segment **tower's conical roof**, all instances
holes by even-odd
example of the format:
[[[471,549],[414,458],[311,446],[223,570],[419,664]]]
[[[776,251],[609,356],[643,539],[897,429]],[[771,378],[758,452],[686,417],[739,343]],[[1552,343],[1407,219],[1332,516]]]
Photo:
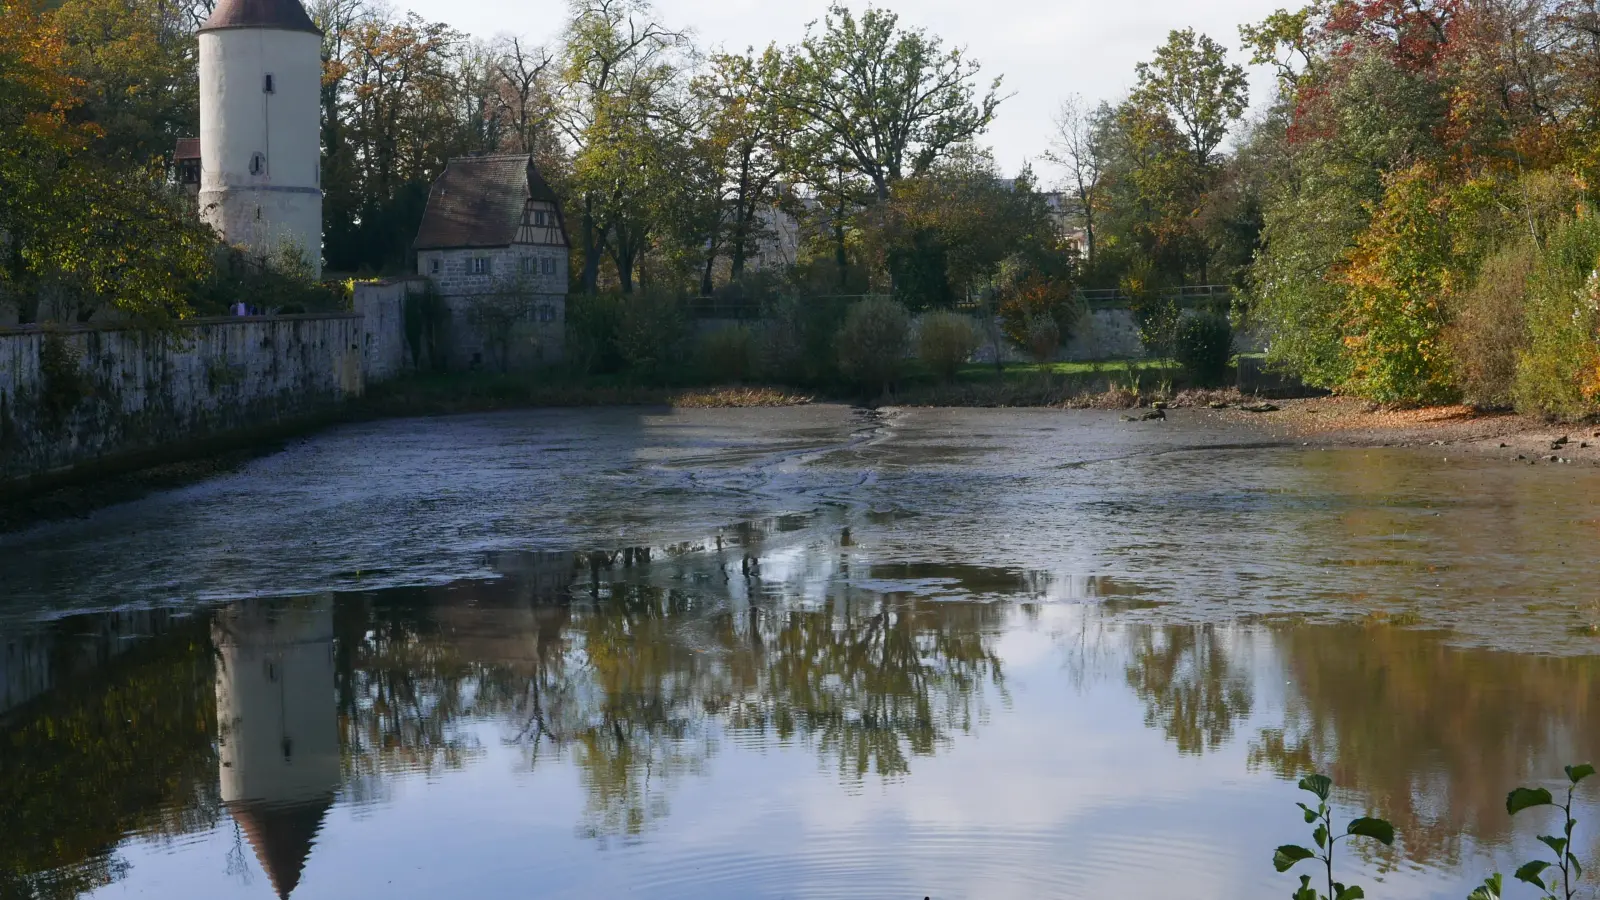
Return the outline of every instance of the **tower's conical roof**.
[[[322,34],[298,0],[220,0],[199,31],[206,31],[241,28],[257,28],[307,32],[317,34]]]
[[[230,813],[241,828],[252,846],[278,897],[286,900],[298,884],[323,819],[333,802],[332,794],[294,804],[274,804],[251,802],[229,804]]]

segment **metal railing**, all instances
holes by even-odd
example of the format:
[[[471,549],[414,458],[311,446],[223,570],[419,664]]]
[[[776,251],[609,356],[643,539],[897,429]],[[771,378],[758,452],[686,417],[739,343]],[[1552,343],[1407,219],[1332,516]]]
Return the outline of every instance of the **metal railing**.
[[[746,320],[760,318],[763,314],[763,304],[757,299],[733,299],[714,297],[698,297],[688,301],[688,313],[696,319],[727,319]],[[1158,296],[1176,301],[1181,308],[1201,308],[1226,310],[1231,304],[1234,291],[1230,285],[1192,285],[1162,290]],[[1079,300],[1086,309],[1114,309],[1130,306],[1132,299],[1118,289],[1081,289],[1076,292]],[[828,295],[808,298],[809,302],[848,304],[874,297],[884,297],[889,295],[863,294],[859,295]],[[981,304],[974,300],[956,303],[958,309],[974,312],[979,311]]]

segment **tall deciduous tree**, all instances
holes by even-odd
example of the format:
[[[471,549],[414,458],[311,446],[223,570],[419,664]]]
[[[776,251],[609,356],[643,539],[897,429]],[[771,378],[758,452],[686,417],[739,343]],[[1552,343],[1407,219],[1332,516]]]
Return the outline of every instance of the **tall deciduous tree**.
[[[1055,134],[1046,158],[1065,170],[1068,189],[1075,201],[1084,228],[1086,261],[1093,265],[1096,249],[1096,229],[1105,201],[1104,181],[1111,161],[1110,130],[1114,111],[1109,104],[1103,103],[1093,109],[1089,109],[1081,95],[1073,94],[1063,101],[1055,120]]]
[[[709,164],[711,217],[715,225],[706,237],[707,258],[702,274],[702,292],[710,292],[712,268],[717,255],[727,253],[731,277],[737,280],[743,273],[747,261],[763,237],[762,211],[778,204],[793,132],[792,114],[781,101],[783,72],[782,55],[773,47],[761,54],[718,54],[711,57],[705,70],[691,83],[702,120],[701,147]]]
[[[1136,69],[1138,81],[1131,100],[1144,108],[1163,111],[1183,137],[1196,167],[1203,170],[1212,166],[1214,153],[1248,105],[1248,83],[1244,67],[1227,62],[1227,49],[1206,35],[1197,35],[1193,28],[1171,31],[1167,42],[1156,50],[1154,61],[1139,63]]]
[[[673,125],[662,109],[673,101],[680,70],[677,54],[687,46],[685,37],[657,22],[648,0],[572,0],[565,40],[558,124],[573,160],[573,210],[568,219],[577,223],[577,248],[582,256],[581,289],[590,294],[597,289],[602,259],[608,254],[619,267],[618,276],[624,288],[631,291],[633,270],[649,234],[650,189],[664,187],[660,171],[650,165],[663,159],[657,139]]]
[[[198,93],[196,45],[189,5],[157,0],[66,0],[53,14],[66,42],[58,64],[82,83],[84,103],[73,114],[96,124],[104,134],[94,147],[95,154],[149,170],[159,177],[169,172],[177,138],[194,134],[198,126]]]
[[[845,5],[834,4],[818,29],[815,22],[791,56],[792,78],[785,95],[798,115],[804,144],[815,158],[841,162],[872,182],[878,200],[889,198],[893,184],[904,177],[923,175],[941,158],[986,130],[1000,102],[998,77],[982,90],[975,84],[981,67],[960,48],[946,50],[941,40],[919,29],[900,28],[896,14],[871,7],[858,19]]]

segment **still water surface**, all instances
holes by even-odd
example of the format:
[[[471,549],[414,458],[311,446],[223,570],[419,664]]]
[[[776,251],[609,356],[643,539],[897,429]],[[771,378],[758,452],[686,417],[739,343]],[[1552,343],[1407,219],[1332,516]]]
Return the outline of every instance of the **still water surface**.
[[[1162,425],[1128,425],[1109,413],[995,410],[867,412],[820,407],[771,411],[565,411],[389,422],[333,430],[224,478],[0,541],[0,896],[385,897],[1277,897],[1294,883],[1270,868],[1271,847],[1303,836],[1292,779],[1314,769],[1336,777],[1341,814],[1386,814],[1402,833],[1396,851],[1349,860],[1375,898],[1461,898],[1482,875],[1530,856],[1534,824],[1505,817],[1504,792],[1600,754],[1596,698],[1600,472],[1394,450],[1324,450],[1275,445],[1196,413]]]

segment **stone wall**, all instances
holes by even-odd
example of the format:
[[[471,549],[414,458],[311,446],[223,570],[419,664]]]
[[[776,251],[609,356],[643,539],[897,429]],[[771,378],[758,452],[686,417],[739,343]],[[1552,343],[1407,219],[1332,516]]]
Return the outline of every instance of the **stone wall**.
[[[444,298],[449,314],[445,335],[446,367],[454,371],[485,369],[497,371],[524,371],[557,363],[563,359],[568,278],[568,253],[565,247],[542,245],[518,245],[506,248],[430,250],[418,252],[418,276],[432,280]]]
[[[353,311],[361,317],[363,370],[367,383],[375,383],[395,378],[416,367],[407,344],[405,329],[405,302],[409,293],[420,289],[424,282],[418,278],[400,278],[355,284],[353,295]]]
[[[182,448],[233,435],[288,425],[315,415],[363,393],[367,379],[365,345],[378,346],[379,338],[368,334],[362,315],[345,314],[191,320],[169,333],[98,327],[0,330],[0,487],[97,464],[115,465],[137,459],[180,456]],[[385,349],[384,366],[393,357]]]

